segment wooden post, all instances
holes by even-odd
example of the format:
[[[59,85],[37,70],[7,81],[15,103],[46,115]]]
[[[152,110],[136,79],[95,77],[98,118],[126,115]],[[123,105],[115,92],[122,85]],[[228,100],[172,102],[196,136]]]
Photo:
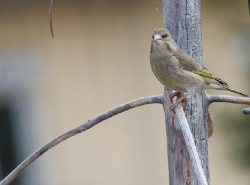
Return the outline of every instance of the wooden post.
[[[163,0],[163,13],[164,25],[170,32],[172,36],[180,47],[193,58],[198,62],[202,63],[201,27],[200,0],[187,1],[181,0]],[[169,172],[169,177],[170,185],[198,185],[197,181],[192,169],[188,152],[184,141],[183,136],[177,121],[176,116],[173,112],[169,110],[169,93],[171,93],[170,89],[165,88],[164,91],[165,96],[164,105],[165,116],[167,136]],[[194,138],[195,143],[208,184],[209,184],[208,152],[207,139],[207,122],[206,124],[208,106],[204,92],[198,93],[192,96],[188,96],[185,110],[185,114]]]

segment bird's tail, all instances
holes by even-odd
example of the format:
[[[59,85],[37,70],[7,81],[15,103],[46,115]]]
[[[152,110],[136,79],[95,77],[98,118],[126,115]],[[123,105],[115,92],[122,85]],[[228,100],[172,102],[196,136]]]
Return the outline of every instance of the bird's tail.
[[[245,97],[247,97],[249,96],[240,92],[230,88],[231,87],[225,87],[225,89],[229,91],[237,94]]]

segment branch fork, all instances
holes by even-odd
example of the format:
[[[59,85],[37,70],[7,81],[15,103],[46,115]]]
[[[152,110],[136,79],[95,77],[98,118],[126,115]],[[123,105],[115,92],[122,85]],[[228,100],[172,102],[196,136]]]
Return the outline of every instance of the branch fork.
[[[126,103],[109,110],[98,116],[75,128],[68,131],[53,139],[41,147],[28,157],[19,165],[6,177],[0,182],[0,185],[8,185],[26,168],[33,162],[46,152],[58,144],[73,136],[85,131],[91,128],[101,122],[105,120],[123,112],[143,105],[152,104],[163,104],[163,95],[153,95],[155,96],[150,96],[137,99]],[[185,140],[189,153],[192,163],[192,167],[201,185],[206,185],[205,176],[202,169],[200,161],[198,155],[191,132],[184,114],[183,109],[180,104],[175,107],[175,113],[177,118]],[[236,97],[220,95],[207,95],[206,93],[206,98],[209,104],[216,102],[225,102],[230,103],[245,104],[250,105],[250,98],[240,97]]]

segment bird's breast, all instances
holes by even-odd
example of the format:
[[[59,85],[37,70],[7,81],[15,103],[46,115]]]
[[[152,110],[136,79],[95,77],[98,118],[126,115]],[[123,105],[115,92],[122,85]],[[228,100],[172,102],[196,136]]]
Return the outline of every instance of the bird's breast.
[[[184,70],[180,68],[177,61],[175,61],[175,58],[171,57],[167,57],[164,59],[156,59],[150,60],[152,70],[158,80],[165,86],[167,86],[172,89],[176,91],[184,92],[188,92],[192,91],[193,92],[197,92],[203,90],[204,79],[198,75],[193,73],[189,71]]]

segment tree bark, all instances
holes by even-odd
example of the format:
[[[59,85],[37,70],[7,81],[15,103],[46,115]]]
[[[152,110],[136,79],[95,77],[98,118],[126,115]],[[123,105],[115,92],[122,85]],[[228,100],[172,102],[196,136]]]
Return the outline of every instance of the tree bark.
[[[201,32],[200,0],[187,1],[181,0],[163,0],[163,13],[164,27],[168,29],[179,46],[187,53],[198,62],[202,65],[202,55]],[[169,110],[170,101],[168,97],[172,90],[165,88],[164,91],[165,96],[164,103],[165,118],[167,135],[168,154],[169,172],[169,177],[170,185],[198,185],[191,166],[189,154],[184,141],[183,136],[177,121],[176,116],[173,112]],[[207,143],[207,121],[208,104],[205,93],[201,92],[191,96],[188,96],[186,100],[185,114],[190,127],[201,162],[208,184],[209,184],[208,148]]]

